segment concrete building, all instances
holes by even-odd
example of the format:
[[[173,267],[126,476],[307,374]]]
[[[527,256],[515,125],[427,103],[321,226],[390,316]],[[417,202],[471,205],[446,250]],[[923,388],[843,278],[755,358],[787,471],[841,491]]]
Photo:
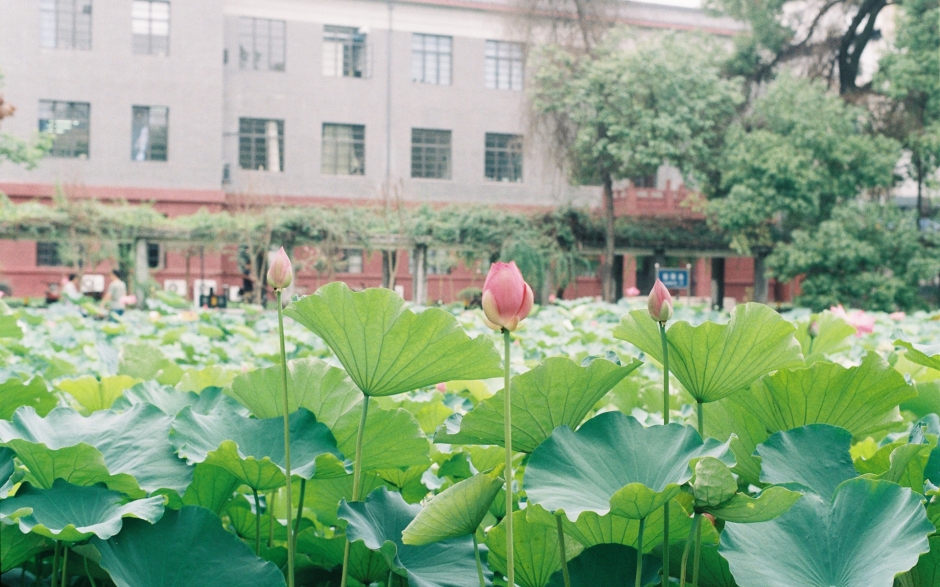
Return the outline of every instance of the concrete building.
[[[349,205],[392,197],[411,203],[476,203],[534,208],[569,204],[597,206],[600,189],[568,186],[537,136],[527,129],[525,43],[509,0],[95,0],[0,0],[0,69],[5,77],[4,97],[17,107],[16,115],[3,121],[3,131],[23,138],[44,130],[56,134],[53,152],[33,170],[0,163],[0,190],[15,201],[50,198],[59,190],[71,196],[155,202],[158,209],[170,215],[225,208],[236,196],[274,196],[303,204]],[[0,241],[0,278],[18,295],[39,295],[63,274],[52,245],[25,241]],[[701,29],[730,37],[740,26],[693,9],[626,1],[620,6],[619,19],[640,31]],[[242,275],[234,258],[207,254],[206,276],[225,284],[240,285]],[[153,248],[150,256],[157,281],[182,278],[183,257]],[[682,185],[674,170],[664,169],[644,187],[646,196],[671,201]],[[431,297],[447,298],[478,279],[470,270],[451,273],[428,287]],[[341,277],[354,284],[378,285],[378,260],[360,256]],[[744,297],[748,269],[746,260],[728,273],[728,295]],[[586,276],[571,293],[596,295],[597,277]],[[702,263],[697,294],[706,295],[711,280]],[[629,267],[622,282],[624,290],[637,283]],[[400,263],[399,283],[408,283],[408,263]],[[679,209],[654,205],[655,213],[672,214]],[[636,187],[627,185],[622,197],[636,197]],[[314,288],[317,279],[302,275],[301,283]]]

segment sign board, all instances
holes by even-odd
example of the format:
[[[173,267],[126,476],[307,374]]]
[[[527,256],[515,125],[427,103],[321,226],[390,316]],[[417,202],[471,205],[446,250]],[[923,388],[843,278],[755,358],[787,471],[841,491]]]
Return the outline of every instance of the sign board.
[[[164,291],[177,294],[186,298],[187,292],[187,284],[186,280],[176,279],[168,279],[164,281]]]
[[[105,276],[102,274],[86,274],[82,276],[79,288],[82,293],[100,293],[104,292],[105,286]]]
[[[669,289],[689,289],[690,277],[688,268],[659,268],[657,278]]]

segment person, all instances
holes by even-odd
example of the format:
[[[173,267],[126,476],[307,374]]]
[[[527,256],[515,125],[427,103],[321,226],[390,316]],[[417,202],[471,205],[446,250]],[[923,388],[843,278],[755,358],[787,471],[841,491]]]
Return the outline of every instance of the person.
[[[62,279],[61,292],[66,301],[74,303],[80,299],[81,294],[78,288],[78,278],[76,274],[70,273],[66,279]]]
[[[110,304],[110,311],[112,315],[120,316],[123,315],[126,305],[127,287],[125,283],[122,279],[118,268],[112,271],[112,279],[107,288],[105,295],[102,300],[106,304]]]

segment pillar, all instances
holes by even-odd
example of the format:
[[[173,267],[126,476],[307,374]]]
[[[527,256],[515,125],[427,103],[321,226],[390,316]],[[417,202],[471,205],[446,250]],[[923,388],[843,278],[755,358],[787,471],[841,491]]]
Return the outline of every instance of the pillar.
[[[711,259],[711,289],[712,307],[719,310],[723,309],[725,293],[725,258],[721,257],[716,257]]]
[[[693,296],[698,297],[709,297],[711,294],[711,265],[705,258],[695,258],[693,266],[693,274],[692,278],[693,290]]]
[[[417,244],[412,252],[413,258],[413,303],[420,305],[427,305],[427,288],[428,284],[427,279],[427,245],[421,244]]]
[[[133,292],[136,296],[139,304],[143,303],[145,299],[150,280],[148,256],[148,244],[146,240],[142,239],[137,239],[135,243],[135,259],[134,284],[132,290],[129,286],[129,292]]]

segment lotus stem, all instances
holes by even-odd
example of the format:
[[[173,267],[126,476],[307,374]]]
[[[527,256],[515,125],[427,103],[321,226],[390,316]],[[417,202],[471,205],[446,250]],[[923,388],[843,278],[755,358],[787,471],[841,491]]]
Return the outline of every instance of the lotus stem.
[[[60,583],[61,587],[67,587],[67,575],[68,557],[69,549],[67,545],[64,545],[63,554],[63,560],[61,576],[61,581]]]
[[[34,579],[32,583],[33,586],[37,585],[40,581],[41,574],[42,570],[42,566],[43,558],[42,553],[36,555],[35,559],[36,567],[36,573]],[[87,565],[87,558],[86,560],[86,567]]]
[[[642,579],[643,561],[643,542],[646,518],[641,518],[639,521],[639,526],[637,542],[636,576],[635,581],[635,587],[643,587]]]
[[[476,564],[477,568],[480,587],[486,587],[485,577],[483,570],[478,541],[476,537],[476,531],[472,535],[473,544]]]
[[[683,555],[681,560],[680,587],[685,587],[688,561],[688,559],[693,541],[699,521],[699,515],[694,515],[693,522],[683,551]]]
[[[393,572],[390,568],[389,576],[387,582],[387,586],[390,587],[392,586],[393,574]]]
[[[569,572],[567,561],[566,553],[565,538],[562,519],[560,515],[556,514],[556,520],[559,545],[559,551],[561,562],[561,566],[563,577],[565,587],[571,587]]]
[[[303,512],[307,479],[301,478],[299,498],[299,503],[295,523],[293,537],[293,544],[296,550],[296,546],[297,536],[301,528],[299,528]],[[288,507],[290,507],[289,503]]]
[[[703,401],[699,400],[697,402],[697,421],[698,431],[703,441],[705,440],[704,421],[703,405]]]
[[[292,495],[290,448],[289,394],[288,389],[288,374],[283,319],[282,294],[281,289],[276,289],[276,299],[277,305],[282,373],[284,437],[285,458],[286,496],[287,503],[286,514],[286,522],[288,553],[288,570],[287,579],[288,587],[294,587],[294,556],[291,513]],[[271,513],[273,525],[273,511]]]
[[[659,327],[663,353],[663,413],[664,425],[668,425],[670,421],[670,382],[668,362],[668,348],[665,322],[660,322]],[[663,556],[662,587],[668,587],[669,581],[670,564],[669,533],[670,505],[668,501],[663,506],[664,525],[663,534]]]
[[[510,331],[504,328],[502,332],[504,341],[504,425],[506,500],[506,530],[507,548],[506,552],[507,572],[507,587],[514,587],[514,565],[512,513],[513,498],[512,491],[513,472],[512,467],[512,442],[510,372]]]
[[[55,541],[53,561],[50,579],[50,585],[54,586],[58,568],[58,564],[60,553],[61,544],[60,541]]]
[[[88,564],[88,557],[83,557],[84,562],[84,566],[87,577],[90,583],[91,587],[97,587],[96,583],[89,569]]]
[[[699,522],[696,527],[696,532],[695,549],[693,567],[692,585],[698,587],[701,555],[701,547],[702,529],[701,514],[698,514]]]
[[[363,404],[357,435],[354,469],[353,480],[353,501],[359,501],[360,497],[361,460],[362,446],[370,399],[369,395],[364,395]],[[351,544],[347,536],[344,549],[343,567],[341,579],[341,587],[347,586]]]
[[[255,550],[256,556],[260,556],[261,515],[259,495],[256,489],[252,488],[255,507],[255,523],[256,527],[255,546]]]
[[[276,490],[272,490],[267,497],[266,512],[267,510],[269,516],[268,535],[268,548],[272,548],[274,539],[274,513]]]

